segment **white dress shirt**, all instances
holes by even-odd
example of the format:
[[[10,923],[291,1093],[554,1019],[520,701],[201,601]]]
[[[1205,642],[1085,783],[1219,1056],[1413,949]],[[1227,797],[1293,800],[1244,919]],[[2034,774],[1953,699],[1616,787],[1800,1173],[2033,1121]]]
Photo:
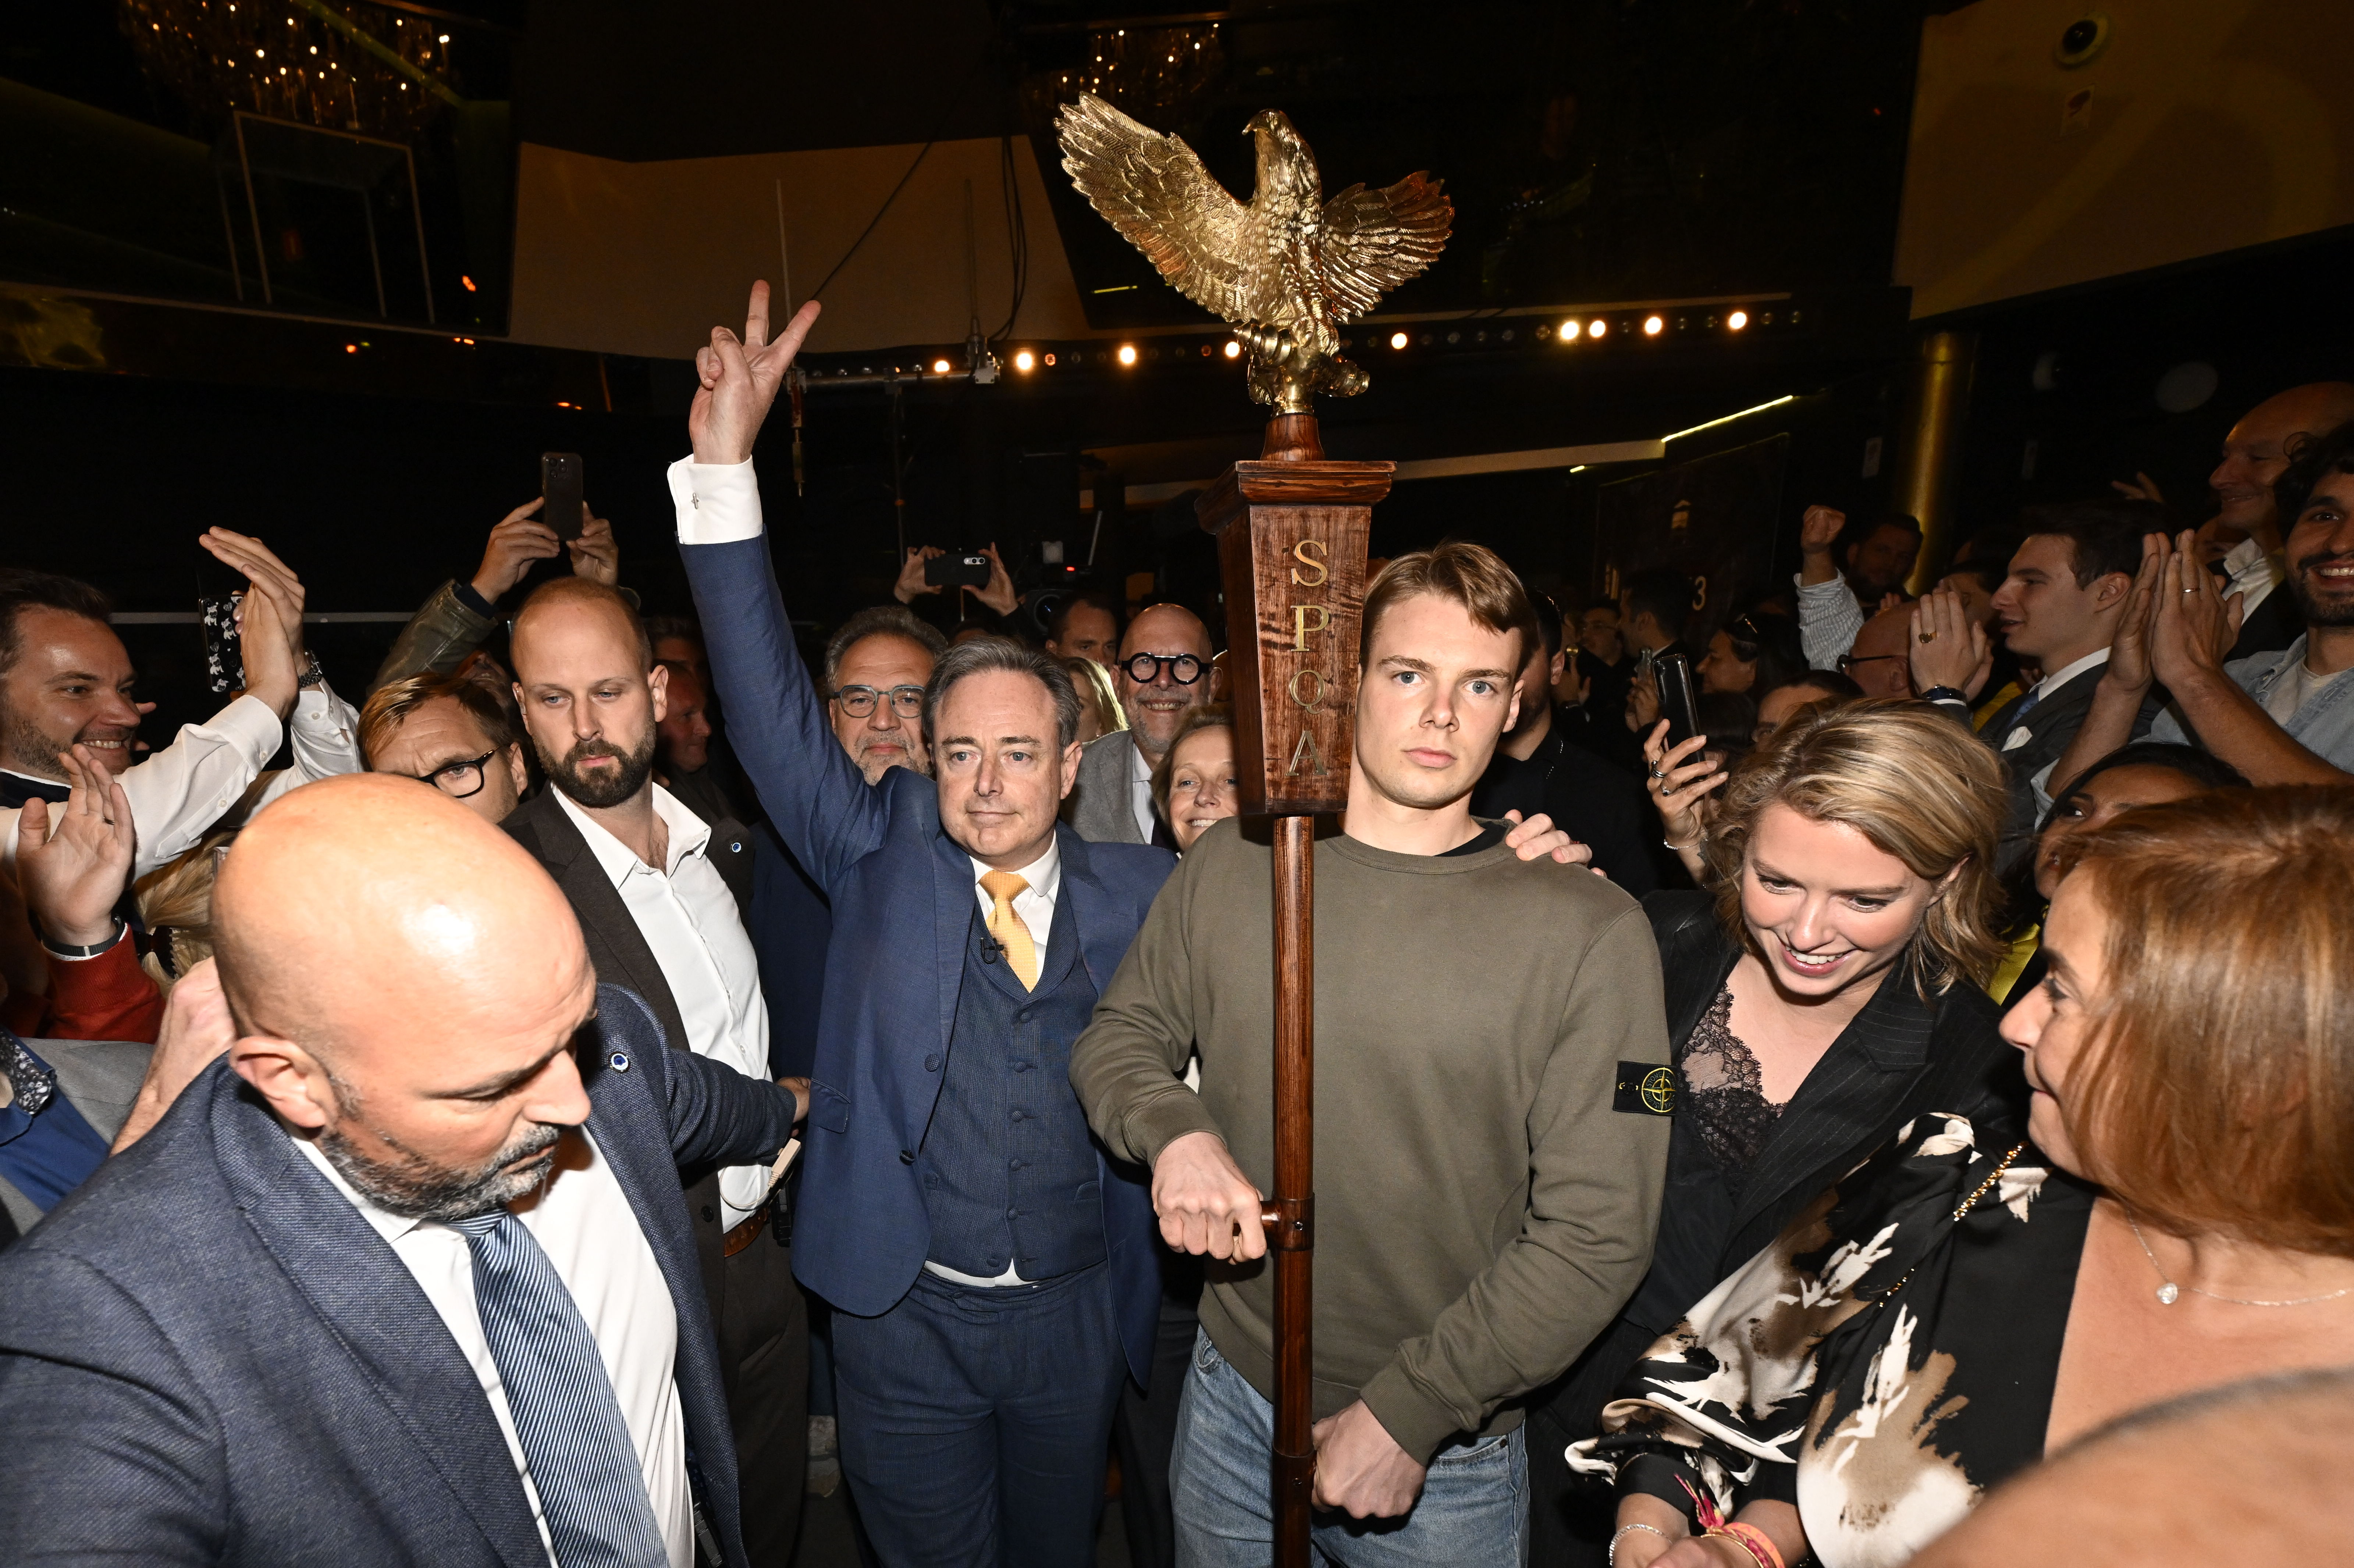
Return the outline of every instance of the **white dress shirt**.
[[[270,706],[249,694],[237,698],[202,725],[184,725],[172,743],[119,775],[137,832],[133,876],[143,875],[193,847],[250,789],[283,737],[291,740],[292,766],[273,775],[251,805],[255,810],[292,789],[324,777],[366,770],[356,738],[356,712],[323,684],[299,692],[290,726],[282,726]],[[13,863],[16,826],[10,821],[0,851]],[[16,775],[53,786],[58,780]]]
[[[2236,592],[2243,596],[2243,619],[2253,615],[2260,604],[2285,579],[2285,556],[2265,551],[2253,536],[2233,546],[2220,560],[2228,577],[2221,590],[2225,597]]]
[[[548,1182],[514,1207],[567,1288],[599,1351],[633,1445],[672,1568],[692,1568],[695,1558],[693,1504],[686,1467],[684,1418],[674,1378],[678,1313],[656,1260],[624,1192],[586,1128],[566,1136]],[[394,1216],[357,1192],[308,1138],[292,1140],[383,1238],[417,1282],[472,1368],[514,1458],[535,1523],[554,1561],[552,1542],[477,1308],[471,1254],[465,1235],[446,1224]]]
[[[764,526],[760,498],[751,460],[734,465],[706,465],[695,463],[691,456],[673,462],[666,475],[676,510],[678,537],[682,543],[705,545],[737,542],[760,536]]]
[[[710,828],[659,785],[652,786],[653,810],[668,831],[665,865],[652,867],[558,790],[557,800],[585,838],[653,955],[681,1013],[692,1052],[764,1081],[768,1079],[769,1022],[754,950],[734,896],[707,855]],[[758,1210],[771,1185],[771,1166],[758,1163],[722,1169],[719,1178],[724,1228],[731,1230]]]
[[[2112,650],[2106,645],[2043,677],[2031,691],[2037,705],[2081,673],[2106,664]],[[2016,725],[2003,740],[2000,749],[2007,752],[2026,745],[2032,736],[2028,726],[2022,722]]]
[[[1054,913],[1060,885],[1059,848],[1050,836],[1044,854],[1015,872],[1028,885],[1012,900],[1013,912],[1030,930],[1042,977],[1044,973]],[[968,1286],[1009,1287],[1027,1285],[1012,1261],[1002,1275],[991,1278],[970,1276],[928,1259],[923,1268],[938,1277]],[[980,880],[994,869],[969,856],[974,877],[974,891],[984,922],[996,906],[993,899]]]

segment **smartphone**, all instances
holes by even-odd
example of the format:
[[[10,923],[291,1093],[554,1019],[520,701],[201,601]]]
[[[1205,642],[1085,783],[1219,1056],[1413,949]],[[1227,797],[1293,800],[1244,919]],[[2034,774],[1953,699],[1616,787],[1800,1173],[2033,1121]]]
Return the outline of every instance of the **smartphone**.
[[[1654,674],[1658,688],[1660,715],[1669,722],[1664,743],[1670,749],[1701,732],[1696,711],[1695,688],[1690,659],[1682,654],[1660,654],[1655,662]]]
[[[245,578],[208,556],[199,561],[196,573],[198,612],[206,656],[208,687],[216,696],[225,696],[245,686],[238,609],[245,590]]]
[[[552,528],[559,539],[568,543],[580,537],[585,523],[583,465],[579,453],[544,452],[541,461],[543,506],[539,519]]]
[[[925,567],[925,579],[928,586],[942,588],[967,587],[981,588],[988,585],[991,576],[991,563],[988,556],[976,553],[946,554],[928,559]]]

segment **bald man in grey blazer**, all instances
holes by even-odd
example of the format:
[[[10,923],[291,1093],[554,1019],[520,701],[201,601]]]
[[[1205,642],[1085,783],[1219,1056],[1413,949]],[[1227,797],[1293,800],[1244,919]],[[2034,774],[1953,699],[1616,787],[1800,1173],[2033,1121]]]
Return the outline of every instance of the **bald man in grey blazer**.
[[[1129,727],[1107,733],[1087,746],[1063,817],[1083,840],[1102,842],[1152,843],[1175,848],[1151,804],[1150,782],[1152,770],[1165,755],[1189,709],[1211,701],[1210,644],[1207,628],[1195,614],[1176,604],[1149,606],[1129,624],[1112,676]]]

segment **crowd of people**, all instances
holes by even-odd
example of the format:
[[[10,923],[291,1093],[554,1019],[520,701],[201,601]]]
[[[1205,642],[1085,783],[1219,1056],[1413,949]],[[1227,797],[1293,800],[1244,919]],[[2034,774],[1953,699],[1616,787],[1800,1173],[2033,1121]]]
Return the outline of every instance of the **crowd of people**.
[[[1110,1477],[1135,1563],[1260,1565],[1271,1560],[1273,895],[1269,838],[1245,819],[1230,670],[1193,609],[1077,594],[1034,622],[992,548],[987,586],[944,594],[910,550],[890,601],[849,615],[805,662],[769,560],[752,448],[816,306],[771,333],[760,288],[743,334],[715,330],[670,484],[693,614],[649,614],[602,519],[567,544],[527,503],[493,527],[479,569],[429,595],[353,707],[305,648],[300,577],[261,540],[214,529],[204,547],[239,573],[242,691],[143,755],[133,670],[96,587],[20,568],[0,584],[0,1542],[36,1562],[787,1564],[820,1472],[845,1477],[867,1555],[890,1566],[1091,1563]],[[2343,1446],[2354,1300],[2354,387],[2324,383],[2267,398],[2232,429],[2207,508],[2176,509],[2146,478],[1978,530],[1925,582],[1916,523],[1808,510],[1796,578],[1703,620],[1680,570],[1638,571],[1606,602],[1538,592],[1471,535],[1382,563],[1365,596],[1347,805],[1316,827],[1315,1552],[1323,1563],[1775,1568],[2022,1561],[2087,1529],[2130,1529],[2146,1561],[2213,1561],[2219,1516]],[[2235,1556],[2294,1548],[2303,1512],[2282,1499],[2230,1538]],[[1670,740],[1659,671],[1681,654],[1698,680],[1691,735]]]

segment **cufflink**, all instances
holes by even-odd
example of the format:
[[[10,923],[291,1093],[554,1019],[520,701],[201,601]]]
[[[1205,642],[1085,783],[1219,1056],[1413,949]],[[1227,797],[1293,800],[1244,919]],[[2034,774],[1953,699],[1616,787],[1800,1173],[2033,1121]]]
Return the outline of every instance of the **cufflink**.
[[[609,1065],[613,1071],[620,1073],[628,1072],[631,1065],[629,1056],[624,1052],[613,1051],[609,1057]]]

